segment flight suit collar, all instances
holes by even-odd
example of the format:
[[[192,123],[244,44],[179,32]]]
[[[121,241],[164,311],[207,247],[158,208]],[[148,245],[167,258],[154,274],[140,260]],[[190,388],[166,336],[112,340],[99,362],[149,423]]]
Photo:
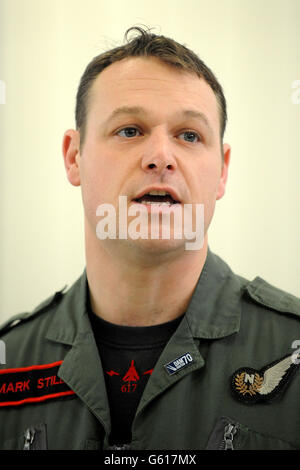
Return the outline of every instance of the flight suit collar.
[[[239,331],[241,310],[241,285],[238,277],[234,275],[228,266],[217,256],[208,251],[207,258],[186,312],[181,322],[160,356],[138,406],[136,416],[140,415],[145,407],[158,395],[189,374],[201,369],[205,362],[199,350],[199,342],[201,345],[201,339],[219,339]],[[169,371],[175,369],[174,374]]]
[[[226,263],[208,249],[207,258],[188,307],[186,314],[186,318],[191,330],[192,335],[197,338],[216,339],[230,335],[239,331],[240,326],[241,306],[241,283],[238,277],[234,274]]]
[[[75,283],[69,291],[65,294],[54,315],[46,336],[47,339],[58,343],[62,343],[72,346],[66,354],[58,372],[58,376],[65,382],[86,405],[101,423],[105,430],[107,436],[109,435],[111,426],[108,399],[105,384],[105,379],[97,346],[88,316],[87,299],[87,292],[88,287],[87,283],[86,270],[83,274]]]
[[[87,293],[88,286],[87,282],[86,269],[81,276],[64,295],[62,300],[57,308],[46,337],[55,342],[73,345],[78,334],[80,332],[84,334],[90,330],[87,315]]]

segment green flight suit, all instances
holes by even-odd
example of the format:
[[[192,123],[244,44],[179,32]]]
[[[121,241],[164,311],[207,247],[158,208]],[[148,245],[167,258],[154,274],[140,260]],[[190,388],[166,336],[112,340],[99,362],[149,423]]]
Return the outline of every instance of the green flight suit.
[[[178,327],[164,349],[145,388],[132,425],[132,441],[129,448],[133,450],[153,450],[242,449],[300,449],[300,376],[295,345],[300,339],[300,302],[297,298],[270,285],[258,277],[252,282],[234,274],[219,257],[208,251],[207,259],[186,313]],[[6,364],[0,365],[0,449],[96,449],[109,449],[110,417],[104,374],[86,309],[87,280],[85,272],[67,292],[59,291],[32,312],[14,317],[0,328],[0,338],[6,346]],[[55,364],[59,362],[57,377],[62,383],[56,387],[68,387],[69,394],[51,394],[50,378],[39,381],[44,395],[41,401],[36,400],[35,391],[31,400],[12,405],[5,402],[6,396],[21,397],[29,394],[30,381],[23,378],[30,366]],[[19,378],[20,393],[15,383]],[[47,397],[46,384],[50,391]],[[34,373],[41,373],[38,368]]]

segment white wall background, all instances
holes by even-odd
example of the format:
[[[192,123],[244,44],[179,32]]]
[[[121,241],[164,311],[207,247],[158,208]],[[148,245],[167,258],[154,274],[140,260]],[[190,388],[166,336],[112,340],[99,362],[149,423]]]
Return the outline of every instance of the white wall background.
[[[251,279],[257,275],[300,297],[300,224],[299,220],[300,204],[300,81],[296,90],[291,87],[300,77],[300,0],[154,0],[148,1],[124,0],[0,0],[0,80],[5,83],[5,104],[0,104],[0,256],[0,322],[15,313],[28,310],[66,284],[70,285],[82,272],[85,264],[84,253],[83,214],[80,189],[70,185],[66,179],[61,150],[62,137],[65,130],[74,126],[75,96],[79,80],[87,63],[97,54],[122,43],[125,30],[136,23],[154,27],[156,32],[171,37],[193,49],[213,70],[223,86],[228,103],[229,122],[225,140],[233,146],[229,182],[225,198],[217,203],[215,218],[210,230],[210,248],[226,260],[236,272]]]

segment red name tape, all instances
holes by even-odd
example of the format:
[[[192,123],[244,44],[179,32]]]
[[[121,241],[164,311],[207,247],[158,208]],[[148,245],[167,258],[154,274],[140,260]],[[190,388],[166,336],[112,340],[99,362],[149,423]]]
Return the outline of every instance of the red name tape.
[[[57,376],[58,370],[63,361],[59,361],[50,364],[38,365],[20,368],[0,370],[0,406],[14,406],[29,403],[40,402],[46,400],[75,394],[66,384],[64,381]]]

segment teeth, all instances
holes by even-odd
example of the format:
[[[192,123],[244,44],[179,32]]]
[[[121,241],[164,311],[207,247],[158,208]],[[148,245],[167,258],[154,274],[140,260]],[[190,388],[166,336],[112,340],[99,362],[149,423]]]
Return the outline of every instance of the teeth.
[[[161,190],[155,190],[151,191],[148,193],[149,195],[160,196],[164,196],[169,195],[169,193],[165,191]]]
[[[169,202],[161,202],[147,201],[143,200],[142,202],[141,200],[141,204],[152,205],[160,205],[169,206],[173,204]]]

